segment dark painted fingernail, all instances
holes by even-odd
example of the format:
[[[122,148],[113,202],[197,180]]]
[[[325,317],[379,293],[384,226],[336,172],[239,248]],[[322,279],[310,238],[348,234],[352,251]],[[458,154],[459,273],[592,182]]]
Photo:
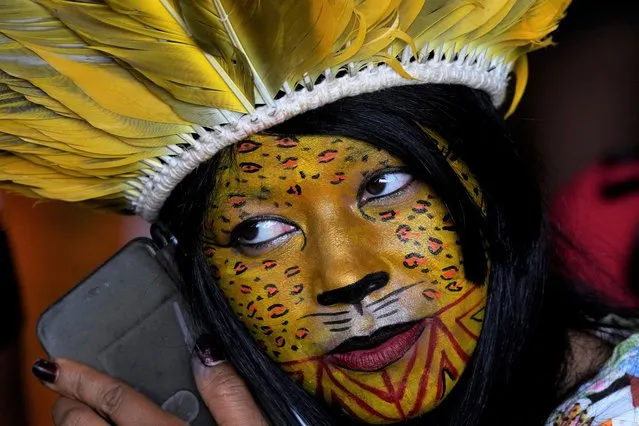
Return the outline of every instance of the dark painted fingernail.
[[[195,347],[196,352],[202,364],[210,367],[215,365],[226,359],[225,356],[219,344],[218,345],[212,336],[208,334],[204,334],[197,339]]]
[[[32,369],[33,374],[40,380],[47,383],[54,383],[57,378],[59,371],[59,366],[55,363],[49,360],[39,359],[33,364]]]

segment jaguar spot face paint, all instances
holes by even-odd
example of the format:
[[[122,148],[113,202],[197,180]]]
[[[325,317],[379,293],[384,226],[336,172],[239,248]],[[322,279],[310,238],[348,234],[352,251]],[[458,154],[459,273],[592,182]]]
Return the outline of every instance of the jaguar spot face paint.
[[[427,185],[411,175],[401,161],[386,152],[360,141],[344,138],[312,136],[292,137],[256,136],[235,146],[237,164],[221,171],[208,218],[204,248],[211,270],[234,312],[253,335],[259,347],[309,392],[369,423],[392,423],[415,417],[436,407],[450,392],[467,365],[480,333],[486,300],[486,286],[467,282],[455,227],[442,200]],[[471,175],[465,183],[479,204],[480,193]],[[464,165],[453,161],[452,165],[460,174]]]

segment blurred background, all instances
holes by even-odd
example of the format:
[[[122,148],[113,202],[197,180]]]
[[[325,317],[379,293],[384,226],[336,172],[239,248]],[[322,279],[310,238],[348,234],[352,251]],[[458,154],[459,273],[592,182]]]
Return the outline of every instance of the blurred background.
[[[604,297],[627,307],[639,307],[629,288],[639,282],[639,271],[632,271],[630,265],[639,265],[639,123],[639,20],[632,1],[595,2],[588,0],[574,0],[566,19],[554,37],[558,45],[531,55],[528,89],[519,110],[509,121],[519,141],[539,156],[538,166],[548,198],[550,210],[564,232],[578,240],[606,273],[601,276],[583,276],[582,281],[595,282]],[[50,413],[55,397],[31,376],[30,366],[35,359],[44,355],[35,336],[36,320],[46,308],[108,258],[131,238],[148,233],[148,225],[139,219],[94,212],[75,206],[58,203],[40,203],[3,192],[0,196],[0,222],[5,230],[7,243],[0,252],[0,391],[0,426],[43,426],[51,424]],[[579,262],[567,254],[567,262]]]
[[[30,372],[31,364],[44,354],[36,337],[36,323],[41,313],[50,305],[104,262],[133,237],[148,234],[148,225],[141,219],[94,212],[87,209],[61,203],[40,203],[12,194],[2,193],[2,221],[11,249],[16,280],[19,291],[21,311],[20,322],[11,321],[3,306],[18,302],[17,298],[9,302],[12,294],[9,290],[12,282],[3,280],[0,285],[0,319],[8,317],[0,323],[0,335],[13,335],[9,327],[20,325],[20,332],[14,346],[9,339],[5,339],[4,348],[0,348],[0,426],[51,426],[51,410],[56,396],[39,383]],[[7,269],[7,259],[0,259],[3,271]],[[17,397],[22,395],[22,405]]]

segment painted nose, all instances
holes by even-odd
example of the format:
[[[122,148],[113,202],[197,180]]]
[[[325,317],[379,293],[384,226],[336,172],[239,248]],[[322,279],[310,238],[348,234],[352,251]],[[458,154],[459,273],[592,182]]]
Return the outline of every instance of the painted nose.
[[[381,252],[382,238],[376,230],[370,227],[370,222],[362,217],[356,209],[346,201],[338,197],[327,197],[316,204],[309,227],[314,238],[309,237],[309,253],[313,253],[312,261],[314,265],[313,284],[312,286],[315,298],[319,305],[354,304],[357,308],[362,306],[357,304],[372,292],[388,283],[390,270]]]
[[[385,287],[389,281],[389,275],[385,272],[377,272],[366,275],[356,282],[346,286],[326,291],[317,295],[317,300],[320,305],[329,306],[336,304],[350,304],[360,306],[363,299],[368,295],[374,291]]]

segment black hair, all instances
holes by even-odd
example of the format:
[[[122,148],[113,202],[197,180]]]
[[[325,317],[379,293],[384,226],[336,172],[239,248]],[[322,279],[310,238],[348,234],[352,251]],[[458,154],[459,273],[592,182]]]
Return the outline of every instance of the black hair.
[[[402,159],[416,177],[429,183],[447,205],[461,240],[465,271],[471,282],[482,283],[488,272],[489,293],[482,333],[467,368],[449,395],[433,411],[406,423],[432,425],[541,425],[558,402],[558,390],[569,345],[568,330],[587,326],[583,311],[568,292],[547,284],[546,224],[538,182],[532,169],[509,134],[502,117],[485,93],[462,86],[429,84],[420,86],[400,87],[343,99],[294,118],[268,131],[284,135],[310,134],[349,137],[361,140],[383,149]],[[201,239],[207,207],[216,182],[215,173],[219,165],[230,158],[227,150],[197,169],[174,190],[161,213],[161,218],[177,237],[184,255],[180,261],[185,284],[183,292],[197,317],[219,341],[233,365],[243,377],[271,423],[276,426],[298,424],[291,406],[308,425],[349,424],[350,419],[308,395],[258,349],[252,338],[232,312],[209,272],[203,252]],[[485,214],[472,200],[461,181],[435,144],[431,134],[438,134],[469,168],[479,183],[484,200]]]

